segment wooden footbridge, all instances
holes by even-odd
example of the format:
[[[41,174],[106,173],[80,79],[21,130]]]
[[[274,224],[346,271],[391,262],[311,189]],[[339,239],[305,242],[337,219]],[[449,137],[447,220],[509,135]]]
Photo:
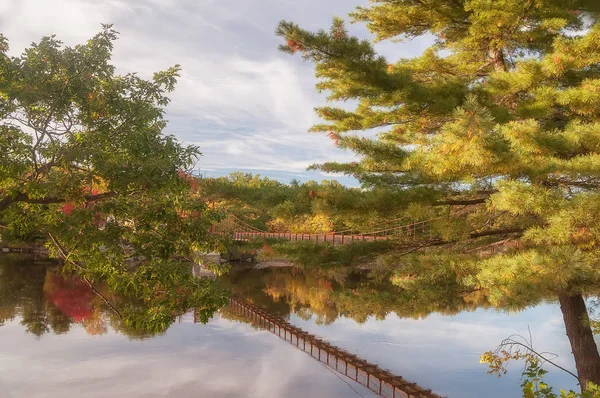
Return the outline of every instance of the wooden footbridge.
[[[333,245],[341,245],[359,242],[370,242],[382,240],[399,239],[420,239],[429,237],[429,223],[431,220],[422,221],[406,224],[404,219],[391,220],[381,224],[378,229],[370,232],[360,233],[350,230],[326,233],[303,233],[281,232],[273,232],[261,230],[245,222],[234,215],[230,214],[221,222],[212,226],[211,233],[224,236],[228,236],[235,240],[247,240],[259,238],[270,238],[283,239],[295,242],[304,241],[310,241],[318,243],[329,243]]]
[[[247,319],[255,325],[269,331],[327,366],[331,369],[361,384],[380,396],[390,398],[441,398],[440,396],[415,384],[409,382],[401,377],[381,368],[294,326],[280,318],[272,316],[263,310],[241,299],[231,298],[229,302],[230,309],[235,313]]]

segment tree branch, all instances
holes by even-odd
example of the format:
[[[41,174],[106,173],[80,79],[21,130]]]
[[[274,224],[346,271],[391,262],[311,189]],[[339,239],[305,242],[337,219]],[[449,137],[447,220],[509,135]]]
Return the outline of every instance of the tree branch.
[[[74,266],[81,271],[86,269],[78,263],[70,259],[70,252],[68,255],[64,248],[51,233],[47,233],[48,236],[52,242],[59,252],[60,256],[63,260],[63,261],[71,263]],[[100,297],[111,310],[122,320],[122,314],[111,304],[107,298],[94,287],[92,283],[87,277],[83,275],[79,275],[86,283],[95,294]]]
[[[520,228],[505,228],[507,229],[492,230],[477,232],[470,233],[469,236],[471,238],[477,238],[481,237],[498,235],[516,233],[520,233],[524,232],[524,229]]]
[[[579,380],[579,376],[565,368],[561,366],[554,362],[535,350],[530,346],[526,344],[517,341],[509,337],[502,342],[500,346],[506,346],[504,345],[514,346],[514,345],[523,347],[524,348],[544,361],[550,364],[572,376],[578,380]]]
[[[70,200],[66,198],[53,197],[37,198],[30,198],[28,195],[21,192],[16,193],[18,194],[12,196],[8,196],[0,200],[0,211],[2,211],[9,207],[11,204],[20,202],[32,204],[52,204],[65,203]],[[117,192],[111,191],[109,192],[92,195],[86,195],[83,197],[87,203],[88,202],[109,198],[117,196]]]
[[[496,189],[491,189],[487,190],[479,190],[470,194],[477,195],[481,195],[485,196],[480,198],[466,199],[448,199],[435,202],[434,205],[440,205],[461,206],[479,204],[485,203],[489,197],[491,195],[498,192]],[[454,192],[454,194],[458,196],[462,192]]]
[[[458,206],[472,205],[477,204],[481,204],[486,202],[488,198],[486,196],[485,198],[467,199],[452,199],[435,202],[434,205],[439,206],[443,205]]]

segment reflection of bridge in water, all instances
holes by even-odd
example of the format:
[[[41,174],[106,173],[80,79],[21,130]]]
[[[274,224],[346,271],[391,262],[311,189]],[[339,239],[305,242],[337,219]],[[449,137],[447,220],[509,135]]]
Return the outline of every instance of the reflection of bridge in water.
[[[339,373],[355,381],[381,396],[391,398],[441,398],[436,394],[387,371],[356,356],[326,342],[292,325],[280,318],[272,316],[263,310],[242,300],[231,298],[229,302],[230,309],[256,325],[267,330],[288,342]]]

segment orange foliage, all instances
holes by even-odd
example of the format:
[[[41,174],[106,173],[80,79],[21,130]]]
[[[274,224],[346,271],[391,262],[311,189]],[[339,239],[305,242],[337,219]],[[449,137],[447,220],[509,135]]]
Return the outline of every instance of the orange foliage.
[[[340,135],[332,131],[330,131],[327,133],[327,137],[334,141],[334,145],[337,146],[338,146],[340,137]]]
[[[305,48],[302,44],[295,41],[296,40],[288,39],[287,42],[288,47],[295,53],[295,52],[299,51],[303,51]]]
[[[199,184],[197,178],[190,174],[183,171],[178,171],[178,174],[180,178],[188,182],[189,185],[192,192],[197,192],[198,190]]]
[[[53,303],[66,315],[76,322],[80,322],[92,315],[94,309],[92,301],[95,297],[95,295],[88,285],[81,279],[74,277],[63,277],[55,273],[48,273],[44,287],[45,293],[49,300]]]

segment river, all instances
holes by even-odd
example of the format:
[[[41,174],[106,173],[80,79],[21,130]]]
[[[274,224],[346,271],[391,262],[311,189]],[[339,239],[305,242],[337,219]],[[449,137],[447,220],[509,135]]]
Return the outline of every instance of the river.
[[[56,267],[27,260],[9,261],[0,256],[0,397],[283,397],[373,397],[372,392],[335,372],[267,331],[258,329],[225,309],[215,314],[207,324],[194,323],[193,311],[178,317],[165,333],[154,335],[133,334],[123,329],[94,295],[75,279],[60,274]],[[433,311],[425,303],[401,310],[390,295],[373,301],[373,291],[383,292],[382,284],[354,275],[315,276],[310,272],[288,268],[266,269],[236,269],[221,279],[235,294],[307,331],[441,395],[453,398],[499,397],[519,397],[522,363],[509,366],[508,374],[500,378],[487,374],[487,366],[479,363],[479,355],[495,347],[505,338],[515,334],[532,337],[535,348],[558,355],[555,361],[565,368],[575,369],[560,310],[555,302],[543,302],[534,307],[512,312],[491,308],[476,301],[469,305],[448,305]],[[575,378],[548,366],[547,381],[557,388],[577,389]]]

